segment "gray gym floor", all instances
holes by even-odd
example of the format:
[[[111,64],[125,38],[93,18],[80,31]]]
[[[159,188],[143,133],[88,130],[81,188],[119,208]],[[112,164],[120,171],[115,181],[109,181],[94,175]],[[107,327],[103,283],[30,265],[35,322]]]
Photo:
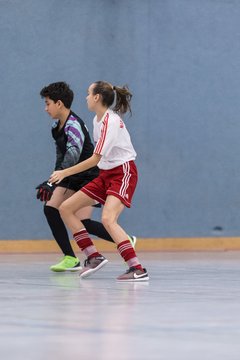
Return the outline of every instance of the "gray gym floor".
[[[57,254],[0,255],[0,285],[1,289],[0,312],[0,358],[22,360],[74,359],[95,360],[139,360],[143,359],[174,360],[208,360],[222,359],[231,360],[240,358],[240,252],[180,253],[138,253],[139,257],[147,268],[151,278],[149,283],[119,283],[115,281],[116,276],[124,272],[126,267],[117,254],[104,254],[111,260],[104,268],[90,278],[80,280],[77,273],[51,273],[48,267],[57,260]]]

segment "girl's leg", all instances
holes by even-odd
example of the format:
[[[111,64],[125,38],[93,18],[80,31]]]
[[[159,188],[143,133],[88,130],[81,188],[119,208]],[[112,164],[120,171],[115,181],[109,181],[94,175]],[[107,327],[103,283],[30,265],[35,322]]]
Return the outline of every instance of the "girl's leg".
[[[117,222],[120,215],[124,209],[125,207],[123,203],[116,197],[109,195],[106,200],[103,210],[102,215],[102,222],[104,226],[111,236],[117,245],[129,238],[128,237],[127,233],[125,232]]]
[[[89,234],[96,236],[99,238],[103,239],[112,243],[115,243],[111,236],[106,230],[102,223],[91,219],[93,208],[92,206],[88,206],[84,208],[77,211],[76,215],[82,223],[83,225],[86,229]],[[129,236],[128,234],[128,238],[133,246],[134,248],[136,243],[137,238],[134,236]]]
[[[94,205],[95,204],[95,200],[89,197],[80,190],[74,194],[60,205],[59,210],[62,218],[64,222],[73,234],[84,228],[83,224],[82,223],[79,219],[79,215],[81,212],[83,208]]]
[[[89,234],[93,235],[110,242],[114,243],[114,241],[111,236],[106,230],[101,222],[96,221],[89,218],[82,218],[81,221],[88,232]],[[134,237],[132,237],[134,242],[135,241],[136,241]]]
[[[79,214],[83,213],[83,210],[95,203],[95,201],[79,190],[78,192],[74,194],[71,198],[62,203],[59,210],[62,218],[71,231],[76,242],[79,247],[85,254],[89,258],[100,256],[90,237],[83,224],[79,219]]]
[[[84,227],[83,223],[79,219],[78,215],[80,210],[87,206],[94,205],[96,201],[89,197],[80,190],[67,200],[60,206],[60,214],[64,221],[71,231],[76,242],[79,247],[85,254],[87,258],[84,265],[84,269],[80,272],[80,276],[83,277],[89,276],[93,272],[99,269],[109,261],[99,253],[90,238],[88,233]]]
[[[93,235],[110,242],[114,243],[113,239],[112,238],[101,223],[97,221],[91,219],[93,209],[92,205],[84,208],[77,211],[76,215],[81,221],[83,225],[86,229],[89,234]]]
[[[64,255],[75,257],[75,255],[69,240],[68,232],[62,220],[58,209],[62,202],[72,196],[76,192],[66,188],[61,187],[57,187],[54,192],[51,199],[47,203],[44,207],[44,213],[51,229],[53,235]],[[110,235],[106,230],[103,225],[99,222],[91,219],[93,208],[92,206],[87,206],[77,211],[76,215],[82,222],[88,233],[94,235],[107,241],[114,242]]]
[[[111,235],[117,245],[118,250],[120,254],[127,263],[129,267],[129,269],[126,274],[124,274],[118,278],[118,280],[125,281],[135,281],[135,275],[139,281],[144,281],[148,280],[148,276],[146,270],[142,268],[134,249],[130,242],[126,233],[117,222],[119,216],[123,210],[124,206],[120,200],[116,197],[109,195],[106,200],[102,215],[102,221],[106,229]]]

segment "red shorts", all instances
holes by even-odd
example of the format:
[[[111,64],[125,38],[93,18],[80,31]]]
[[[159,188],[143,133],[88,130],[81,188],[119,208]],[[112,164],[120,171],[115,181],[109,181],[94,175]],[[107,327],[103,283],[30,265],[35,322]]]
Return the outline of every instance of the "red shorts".
[[[108,195],[112,195],[120,199],[125,206],[130,208],[132,199],[137,183],[138,178],[137,169],[134,161],[129,161],[119,166],[109,170],[100,170],[99,176],[90,182],[86,185],[80,190],[90,197],[96,200],[104,205]]]

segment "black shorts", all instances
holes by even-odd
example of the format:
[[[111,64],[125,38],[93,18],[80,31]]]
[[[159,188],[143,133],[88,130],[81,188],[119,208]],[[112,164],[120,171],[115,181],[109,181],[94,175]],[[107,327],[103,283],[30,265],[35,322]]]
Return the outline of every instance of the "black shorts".
[[[58,186],[66,188],[72,190],[76,192],[78,191],[84,186],[91,181],[93,180],[91,179],[83,179],[73,180],[68,178],[64,178],[59,184],[56,185]]]
[[[63,179],[58,185],[58,186],[66,188],[72,190],[76,192],[78,191],[87,184],[96,178],[99,174],[99,169],[96,167],[94,167],[81,173],[75,174]]]
[[[91,181],[93,180],[93,178],[83,179],[77,179],[79,180],[69,178],[65,178],[58,184],[57,185],[57,186],[72,190],[73,191],[77,192],[78,191],[87,184]],[[100,208],[101,206],[101,204],[99,203],[96,204],[92,206],[95,207]]]

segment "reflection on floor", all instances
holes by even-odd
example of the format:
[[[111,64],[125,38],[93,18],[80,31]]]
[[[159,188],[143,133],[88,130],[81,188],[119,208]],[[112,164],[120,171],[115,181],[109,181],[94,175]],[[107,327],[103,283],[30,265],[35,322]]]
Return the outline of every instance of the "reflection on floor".
[[[54,273],[49,271],[49,266],[57,261],[56,254],[28,254],[22,255],[4,254],[0,255],[0,286],[1,290],[0,301],[0,351],[1,359],[32,360],[64,360],[76,358],[88,360],[147,360],[151,359],[162,360],[213,360],[218,359],[239,360],[240,346],[240,252],[196,253],[139,253],[140,257],[150,276],[150,283],[119,283],[115,281],[116,277],[127,269],[117,254],[106,254],[110,261],[101,271],[86,279],[80,279],[77,273]]]

